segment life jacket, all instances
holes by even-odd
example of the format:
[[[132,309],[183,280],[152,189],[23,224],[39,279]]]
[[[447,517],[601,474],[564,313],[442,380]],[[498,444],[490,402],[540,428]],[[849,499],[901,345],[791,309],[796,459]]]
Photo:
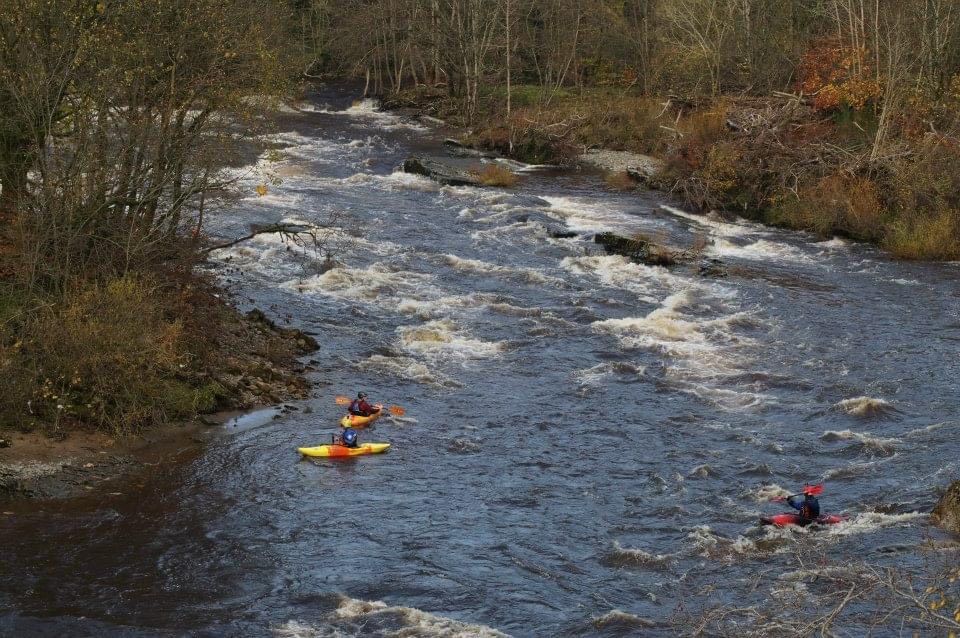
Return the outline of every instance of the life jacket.
[[[802,517],[809,519],[817,519],[820,515],[820,509],[818,500],[815,498],[808,498],[804,500],[800,513]]]
[[[349,413],[355,415],[363,415],[363,410],[361,409],[362,399],[354,399],[351,403],[348,409]]]

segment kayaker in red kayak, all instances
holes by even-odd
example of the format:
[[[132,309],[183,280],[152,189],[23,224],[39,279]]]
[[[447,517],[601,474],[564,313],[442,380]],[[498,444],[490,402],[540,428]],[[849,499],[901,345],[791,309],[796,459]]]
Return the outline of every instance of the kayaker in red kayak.
[[[785,502],[793,508],[799,511],[804,524],[816,521],[820,515],[820,507],[819,502],[816,496],[822,493],[823,489],[822,485],[805,485],[801,494],[792,495],[787,497],[781,497],[775,500]]]
[[[369,404],[366,400],[367,394],[363,392],[359,392],[357,397],[358,398],[351,402],[348,411],[351,415],[368,417],[380,411],[380,407]]]

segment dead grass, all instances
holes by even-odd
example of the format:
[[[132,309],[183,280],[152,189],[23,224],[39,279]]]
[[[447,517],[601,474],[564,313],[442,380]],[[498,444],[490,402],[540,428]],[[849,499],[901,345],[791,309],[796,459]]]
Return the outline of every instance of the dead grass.
[[[622,191],[628,191],[635,190],[639,187],[639,183],[625,171],[607,173],[605,180],[608,187],[615,190]]]
[[[912,260],[954,260],[960,258],[960,234],[958,234],[958,213],[954,211],[947,211],[932,217],[921,217],[916,219],[900,220],[891,225],[883,238],[882,245],[897,257]]]
[[[519,177],[508,169],[498,164],[491,163],[486,165],[482,168],[473,172],[485,186],[500,187],[514,187],[519,181]]]

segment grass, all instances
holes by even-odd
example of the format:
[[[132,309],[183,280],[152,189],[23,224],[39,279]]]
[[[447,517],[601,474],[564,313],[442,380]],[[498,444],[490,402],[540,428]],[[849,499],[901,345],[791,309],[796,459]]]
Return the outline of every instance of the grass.
[[[473,172],[485,186],[500,187],[513,187],[518,183],[519,177],[508,169],[497,164],[491,163],[478,170]]]
[[[954,260],[960,258],[960,239],[958,239],[958,216],[956,212],[948,211],[935,216],[909,220],[899,220],[890,226],[882,241],[884,247],[899,258],[915,260]]]
[[[625,171],[607,173],[605,180],[607,186],[614,190],[625,191],[635,190],[639,187],[639,183]]]

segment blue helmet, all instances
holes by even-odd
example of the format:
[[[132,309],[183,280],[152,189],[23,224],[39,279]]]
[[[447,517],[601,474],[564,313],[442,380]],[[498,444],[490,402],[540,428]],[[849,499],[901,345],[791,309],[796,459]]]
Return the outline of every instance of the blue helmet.
[[[356,443],[357,439],[357,433],[354,429],[350,428],[346,428],[344,431],[342,437],[345,445],[352,446]]]

